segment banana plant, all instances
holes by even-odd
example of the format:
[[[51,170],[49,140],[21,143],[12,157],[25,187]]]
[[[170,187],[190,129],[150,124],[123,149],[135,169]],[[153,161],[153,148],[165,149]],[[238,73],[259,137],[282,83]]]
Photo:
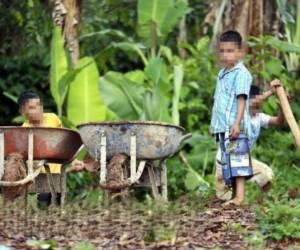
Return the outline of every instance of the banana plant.
[[[57,110],[59,115],[61,116],[65,93],[68,87],[69,82],[61,79],[66,79],[65,75],[66,76],[69,71],[69,67],[67,59],[67,55],[64,46],[64,42],[63,38],[61,34],[61,28],[55,25],[53,32],[51,43],[51,56],[50,79],[50,88],[52,96],[57,106]]]
[[[134,52],[139,56],[144,65],[144,70],[138,72],[139,78],[136,71],[124,74],[115,72],[109,72],[100,79],[100,91],[105,104],[121,119],[136,119],[161,121],[179,124],[179,118],[178,105],[180,94],[180,89],[183,79],[183,72],[182,67],[178,64],[177,66],[169,65],[164,60],[163,55],[167,47],[162,46],[167,36],[174,28],[183,16],[189,12],[188,6],[185,0],[166,0],[162,1],[156,0],[139,0],[137,8],[138,14],[138,29],[139,41],[129,41],[112,43],[111,48],[120,49],[126,52]],[[168,56],[171,57],[172,52],[168,51]]]
[[[172,115],[169,109],[173,103],[173,109],[178,108],[179,96],[180,87],[182,83],[183,73],[182,67],[179,66],[175,66],[175,74],[168,72],[166,64],[163,62],[162,58],[152,58],[143,71],[134,71],[124,74],[116,72],[109,72],[101,78],[99,86],[104,102],[110,110],[117,114],[120,119],[125,120],[152,120],[172,123]],[[171,81],[177,86],[176,95],[172,98],[172,92]],[[173,114],[177,116],[174,120],[179,121],[179,113],[174,111]]]
[[[172,31],[182,18],[185,15],[190,11],[186,0],[139,0],[138,3],[137,10],[138,14],[137,31],[139,37],[139,41],[129,41],[118,43],[113,43],[112,47],[121,49],[121,50],[133,52],[137,53],[141,58],[143,63],[146,65],[151,57],[152,58],[159,57],[158,52],[161,46],[164,42],[168,35]]]
[[[152,57],[156,57],[156,50],[159,45],[163,42],[169,33],[173,30],[175,26],[180,20],[183,16],[189,12],[189,8],[185,0],[166,0],[162,1],[158,0],[138,0],[138,33],[148,48],[151,48],[151,53]]]
[[[98,85],[99,75],[97,67],[95,62],[93,58],[89,57],[85,57],[79,60],[75,68],[75,72],[77,72],[73,80],[70,84],[68,91],[67,102],[67,117],[73,124],[77,125],[80,123],[102,121],[106,119],[106,112],[107,110],[98,92]]]
[[[286,0],[277,0],[277,4],[279,12],[282,18],[283,24],[284,22],[284,27],[286,39],[287,40],[286,44],[282,44],[282,47],[298,46],[299,48],[300,40],[300,0],[296,0],[296,6],[294,11],[295,15],[294,16],[291,14],[292,10],[291,11],[292,5]],[[285,59],[287,66],[289,71],[299,71],[300,63],[300,58],[299,49],[296,54],[294,51],[292,51],[286,54]]]
[[[56,104],[58,113],[65,125],[73,127],[79,123],[82,122],[105,120],[106,118],[106,109],[98,93],[98,81],[99,75],[98,70],[93,59],[88,57],[80,59],[74,68],[71,67],[68,59],[68,55],[64,47],[64,41],[62,35],[61,27],[55,26],[53,32],[51,44],[51,56],[50,79],[50,90]],[[67,118],[64,114],[67,113]],[[66,99],[68,100],[66,104]],[[66,113],[64,108],[66,108]]]

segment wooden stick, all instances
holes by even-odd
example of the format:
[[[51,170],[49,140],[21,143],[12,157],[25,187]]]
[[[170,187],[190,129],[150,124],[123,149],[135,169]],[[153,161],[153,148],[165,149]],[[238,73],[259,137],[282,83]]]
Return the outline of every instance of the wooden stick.
[[[300,149],[300,130],[292,112],[287,96],[283,87],[281,86],[276,88],[276,92],[282,109],[284,116],[286,120],[295,139],[296,146]]]

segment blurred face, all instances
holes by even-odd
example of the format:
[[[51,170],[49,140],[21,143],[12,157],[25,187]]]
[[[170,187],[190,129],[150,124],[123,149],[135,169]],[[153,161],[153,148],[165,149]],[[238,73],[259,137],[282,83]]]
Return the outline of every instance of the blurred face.
[[[250,100],[250,111],[252,116],[254,116],[261,111],[261,103],[262,105],[261,99],[261,95],[257,95],[253,97]]]
[[[221,62],[226,68],[230,68],[234,66],[241,58],[242,60],[242,52],[238,45],[239,44],[237,44],[233,42],[220,42],[218,48],[219,58]]]
[[[43,106],[40,100],[41,99],[35,98],[34,99],[30,99],[25,102],[22,107],[20,111],[23,116],[30,122],[28,123],[37,124],[38,124],[42,122]]]

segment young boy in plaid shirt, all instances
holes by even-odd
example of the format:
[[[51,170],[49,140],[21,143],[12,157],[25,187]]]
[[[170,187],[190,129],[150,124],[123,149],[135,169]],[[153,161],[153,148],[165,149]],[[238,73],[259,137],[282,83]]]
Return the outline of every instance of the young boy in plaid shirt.
[[[250,118],[249,111],[249,94],[252,81],[252,77],[250,73],[242,62],[243,54],[243,47],[241,35],[236,31],[226,31],[220,37],[218,43],[218,52],[219,58],[224,67],[220,71],[217,78],[217,83],[214,98],[214,103],[212,111],[212,117],[210,127],[211,134],[215,136],[220,145],[222,155],[221,160],[222,168],[228,167],[226,156],[226,151],[225,140],[233,141],[239,139],[241,132],[245,137],[251,134]],[[250,158],[249,161],[249,169],[239,172],[242,174],[231,177],[233,176],[224,175],[224,170],[223,175],[226,184],[233,188],[233,198],[226,204],[232,204],[239,205],[243,202],[245,191],[245,182],[246,178],[251,176],[252,172],[250,164]]]

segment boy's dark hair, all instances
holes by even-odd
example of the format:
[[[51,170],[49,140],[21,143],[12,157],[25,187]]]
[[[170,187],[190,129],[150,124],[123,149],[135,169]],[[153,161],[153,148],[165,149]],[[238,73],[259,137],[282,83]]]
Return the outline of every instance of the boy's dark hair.
[[[254,98],[255,96],[260,95],[260,88],[258,86],[252,85],[251,84],[250,93],[250,98]]]
[[[233,42],[237,44],[240,49],[242,45],[242,38],[239,32],[232,30],[228,30],[230,31],[223,32],[220,37],[219,40],[219,42]]]
[[[40,99],[39,95],[36,93],[32,91],[25,91],[22,93],[21,94],[18,99],[18,105],[20,109],[29,99]]]

